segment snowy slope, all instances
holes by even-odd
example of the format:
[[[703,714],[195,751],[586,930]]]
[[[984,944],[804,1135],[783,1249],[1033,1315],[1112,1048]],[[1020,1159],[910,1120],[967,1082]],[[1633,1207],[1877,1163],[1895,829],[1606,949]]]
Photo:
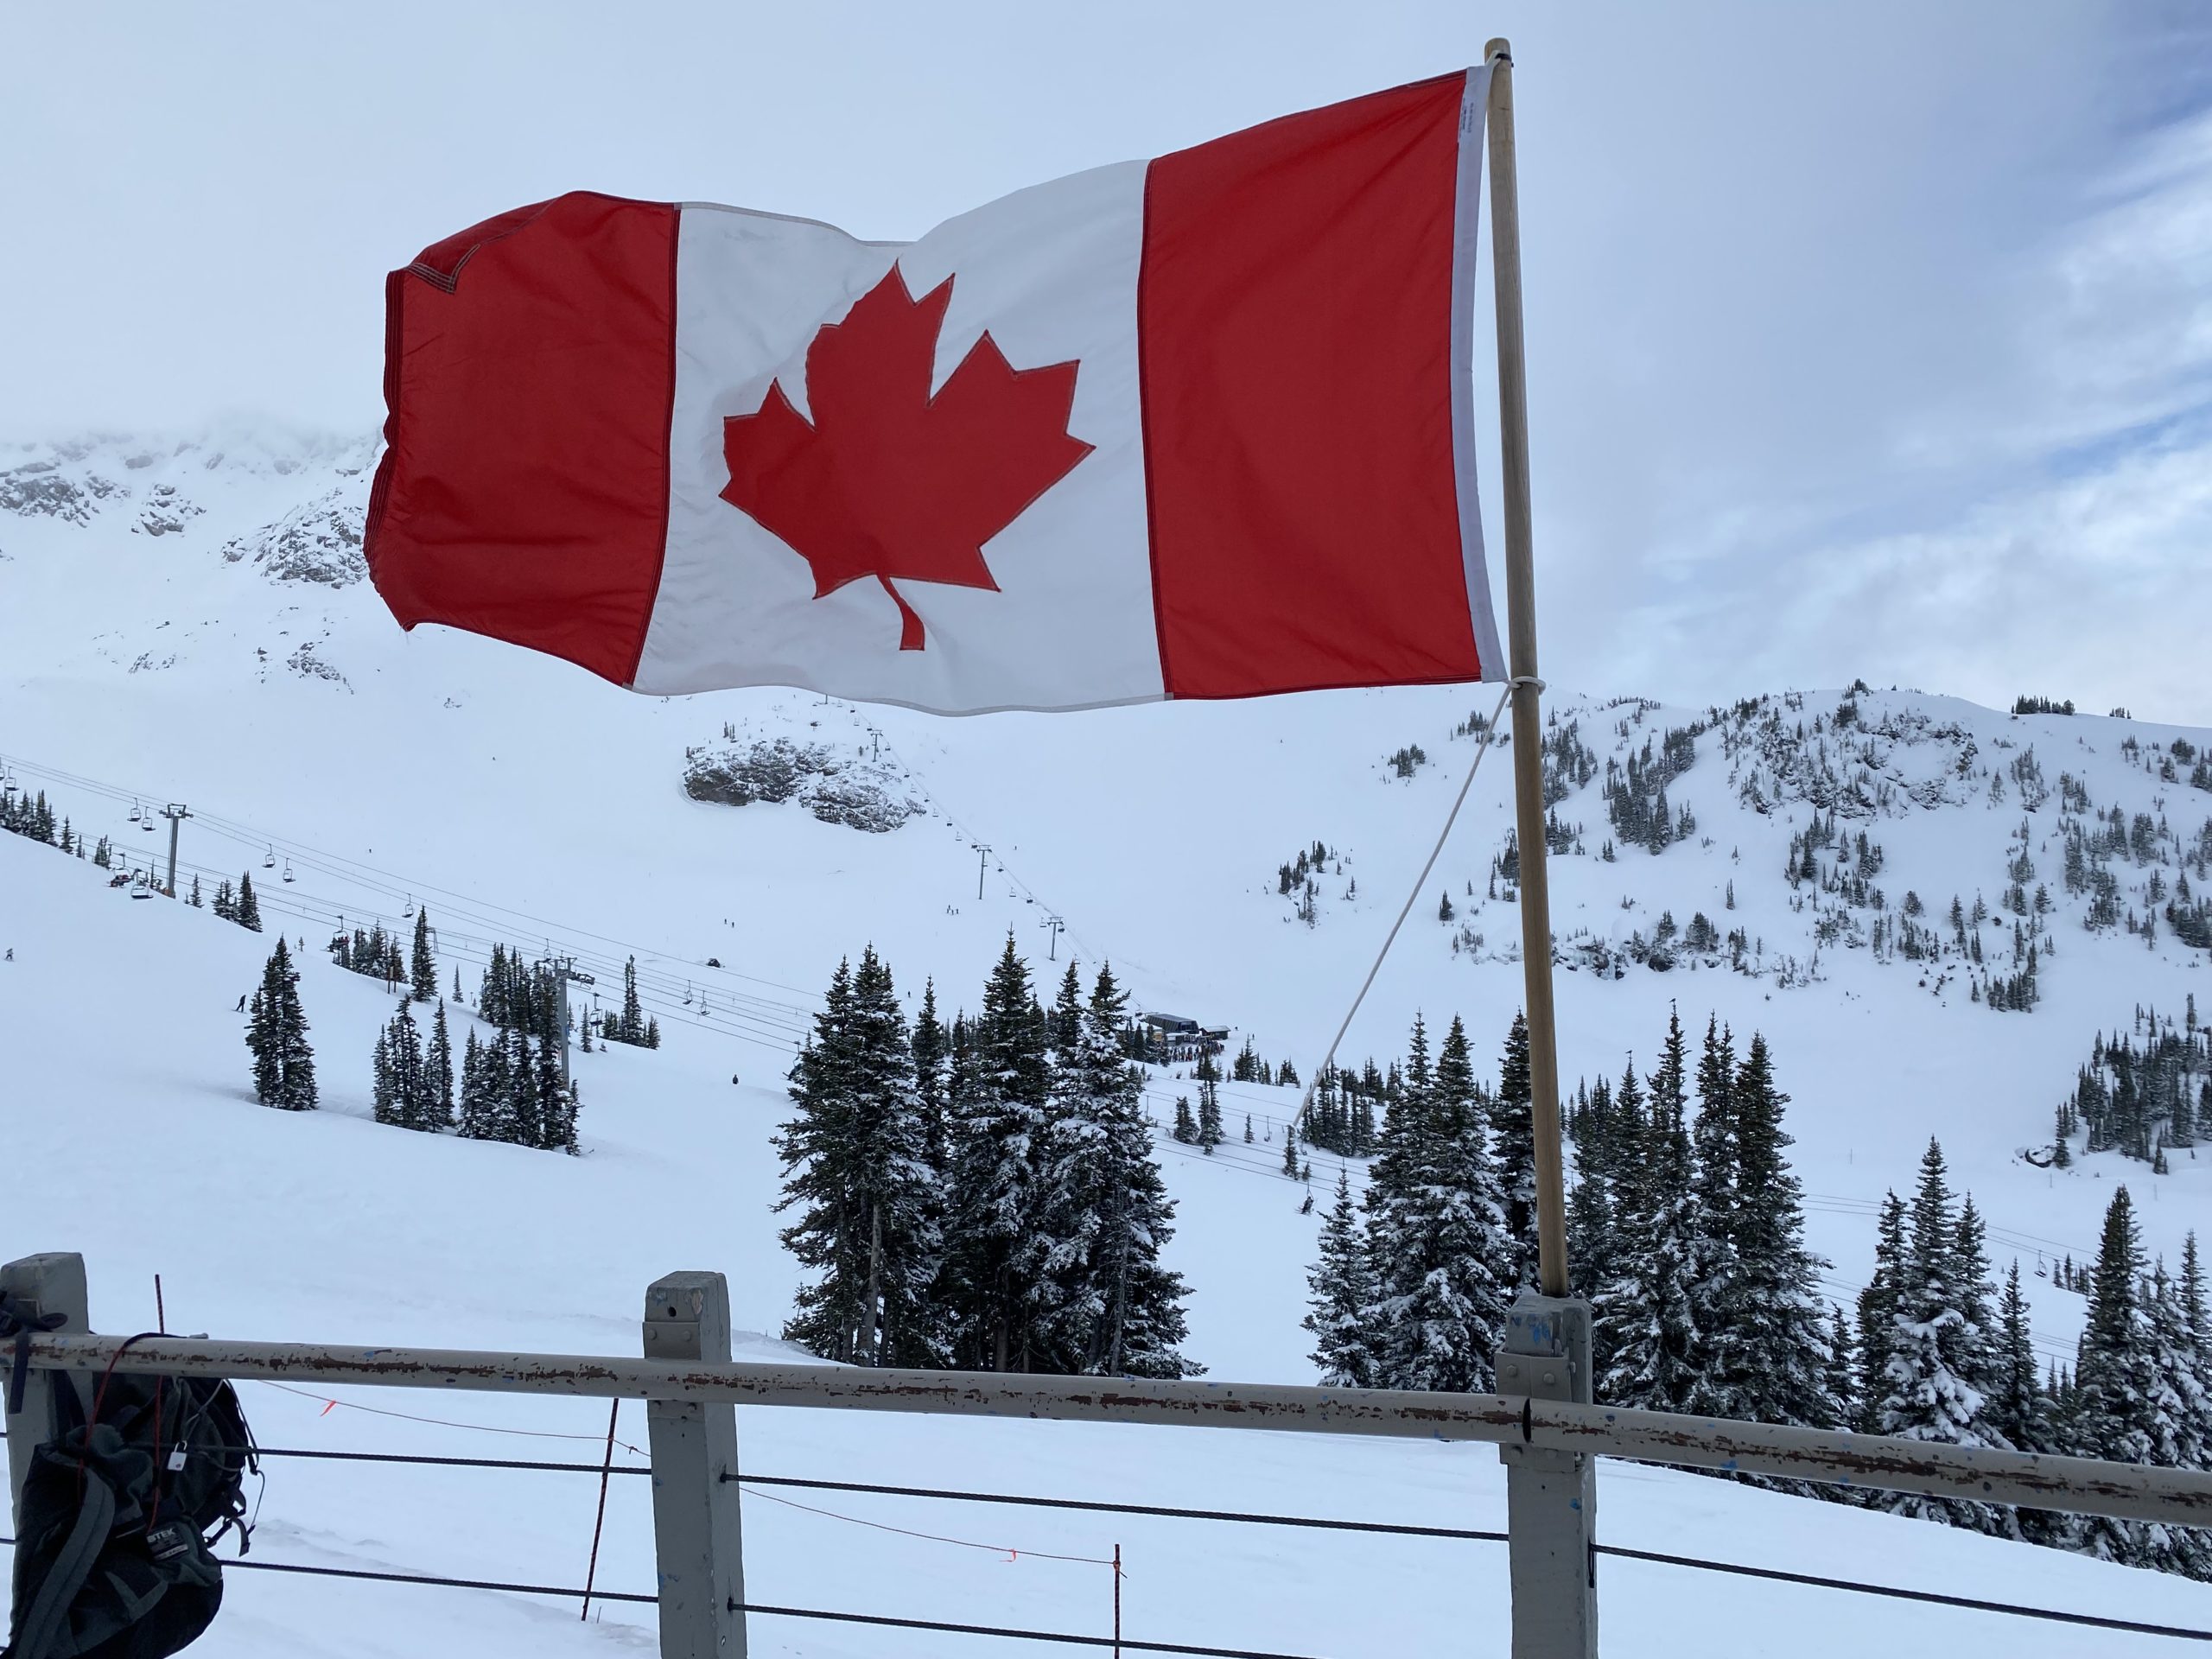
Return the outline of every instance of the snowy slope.
[[[92,1135],[112,1179],[45,1181],[0,1212],[0,1249],[86,1249],[103,1327],[143,1325],[159,1270],[177,1324],[228,1334],[628,1350],[641,1286],[676,1265],[723,1268],[745,1329],[778,1330],[794,1281],[769,1215],[779,1075],[836,960],[873,940],[909,993],[970,1004],[1008,927],[1033,957],[1109,958],[1142,1003],[1231,1026],[1310,1075],[1476,751],[1455,728],[1496,697],[1475,687],[951,721],[769,691],[675,701],[632,698],[563,664],[435,629],[400,635],[357,570],[369,444],[238,432],[182,444],[111,439],[0,454],[0,748],[17,778],[138,866],[167,842],[128,821],[135,802],[185,801],[184,880],[253,873],[269,923],[318,944],[334,925],[430,909],[445,969],[474,980],[494,940],[574,953],[606,988],[633,951],[670,1046],[582,1060],[584,1160],[412,1137],[366,1122],[367,1056],[385,999],[308,950],[303,963],[327,1110],[298,1121],[251,1105],[233,1009],[267,944],[179,905],[132,902],[48,851],[0,836],[3,1115],[60,1168]],[[2190,840],[2212,798],[2156,769],[2178,730],[2101,717],[2011,716],[1909,691],[1860,694],[1844,735],[1834,691],[1722,714],[1667,796],[1697,819],[1690,839],[1605,861],[1604,765],[1711,714],[1553,696],[1598,771],[1558,804],[1585,849],[1554,861],[1564,1072],[1594,1076],[1654,1049],[1670,1002],[1773,1042],[1819,1249],[1847,1297],[1871,1261],[1873,1205],[1936,1134],[1991,1224],[1993,1255],[2087,1254],[2113,1182],[2137,1192],[2149,1246],[2169,1255],[2207,1218],[2211,1159],[2161,1177],[2109,1154],[2058,1174],[2025,1162],[2099,1029],[2128,1028],[2140,1003],[2177,1015],[2207,957],[2172,938],[2088,933],[2058,879],[2055,798],[2031,814],[2031,855],[2059,904],[2034,1012],[1992,1014],[1939,967],[1873,957],[1866,906],[1829,921],[1782,876],[1791,843],[1840,779],[1841,829],[1878,840],[1889,915],[1911,889],[1939,923],[1953,893],[1998,908],[2024,804],[2010,768],[2031,745],[2055,797],[2059,772]],[[1490,1525],[1503,1496],[1486,1453],[1202,1438],[1209,1449],[1033,1426],[887,1423],[746,1414],[756,1467],[1022,1489]],[[2195,1587],[1648,1471],[1606,1471],[1607,1537],[1743,1560],[1822,1562],[1898,1582],[2212,1623]],[[1459,1573],[1377,1543],[1389,1612],[1319,1592],[1371,1547],[1332,1541],[1322,1575],[1296,1535],[1119,1527],[1150,1636],[1347,1654],[1423,1646],[1460,1612]],[[1299,1318],[1315,1224],[1274,1169],[1294,1091],[1226,1084],[1231,1141],[1211,1160],[1167,1149],[1181,1216],[1172,1261],[1195,1285],[1191,1351],[1217,1376],[1308,1380]],[[271,1485],[282,1554],[558,1580],[578,1572],[590,1493],[468,1484],[284,1465]],[[1021,1567],[753,1503],[755,1597],[1090,1629],[1098,1568]],[[1484,898],[1509,821],[1510,757],[1494,754],[1345,1051],[1389,1058],[1416,1008],[1496,1045],[1520,999],[1513,906]],[[685,796],[686,752],[723,745],[726,727],[864,760],[925,810],[886,834],[821,821],[797,801],[729,807]],[[402,1651],[411,1618],[467,1618],[484,1650],[549,1650],[561,1617],[492,1602],[256,1582],[210,1651],[276,1652],[310,1605],[355,1608],[329,1652]],[[1712,1584],[1623,1563],[1609,1577],[1605,1618],[1625,1652],[1766,1651],[1675,1617]],[[251,1402],[266,1438],[486,1455],[481,1438],[266,1396]],[[1116,1539],[1084,1522],[877,1504],[872,1518],[1071,1554]],[[1745,930],[1755,967],[1611,965],[1665,912]],[[1971,1618],[1821,1601],[1818,1638],[1853,1647]],[[199,1230],[150,1224],[182,1169],[226,1181],[236,1224]],[[594,1435],[593,1410],[483,1399],[429,1414]],[[1318,839],[1332,853],[1308,928],[1277,889],[1277,868]],[[618,1493],[612,1585],[646,1582],[643,1495]],[[2031,1278],[2040,1344],[2070,1355],[2080,1300]],[[2001,1626],[2024,1652],[2122,1652],[2118,1642]],[[1760,1587],[1730,1600],[1806,1624],[1809,1592]],[[789,1651],[889,1652],[878,1638],[798,1630]],[[1502,1592],[1502,1561],[1473,1545],[1458,1549]],[[1387,757],[1414,743],[1431,759],[1402,779]],[[2010,931],[1987,927],[1991,962],[2009,961]]]

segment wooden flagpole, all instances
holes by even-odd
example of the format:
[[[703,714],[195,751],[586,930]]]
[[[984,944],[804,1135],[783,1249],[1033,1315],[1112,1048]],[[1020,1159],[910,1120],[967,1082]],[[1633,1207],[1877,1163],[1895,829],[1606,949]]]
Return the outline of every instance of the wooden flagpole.
[[[1505,38],[1489,41],[1484,53],[1491,72],[1487,115],[1497,340],[1519,881],[1533,1114],[1541,1290],[1553,1298],[1568,1295],[1561,1139],[1542,784],[1541,733],[1534,590],[1525,366],[1510,48]]]

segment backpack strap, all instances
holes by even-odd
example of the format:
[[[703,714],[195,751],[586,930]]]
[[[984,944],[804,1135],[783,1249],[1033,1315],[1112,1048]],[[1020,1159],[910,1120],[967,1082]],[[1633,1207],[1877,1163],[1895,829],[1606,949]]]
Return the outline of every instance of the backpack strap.
[[[116,1522],[116,1499],[102,1468],[86,1478],[73,1526],[51,1562],[22,1620],[22,1626],[7,1651],[7,1659],[47,1659],[79,1593],[89,1578]]]
[[[14,1338],[13,1359],[7,1395],[8,1414],[19,1414],[22,1409],[29,1364],[30,1344],[34,1332],[58,1330],[66,1323],[66,1315],[58,1312],[32,1313],[4,1292],[0,1292],[0,1338]]]

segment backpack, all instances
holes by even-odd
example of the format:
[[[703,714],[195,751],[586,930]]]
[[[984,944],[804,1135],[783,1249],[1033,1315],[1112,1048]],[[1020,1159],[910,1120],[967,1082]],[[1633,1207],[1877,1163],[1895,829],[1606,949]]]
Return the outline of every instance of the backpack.
[[[165,1659],[194,1641],[211,1624],[221,1603],[223,1575],[212,1548],[234,1526],[243,1556],[250,1534],[243,1490],[245,1474],[258,1473],[257,1452],[230,1382],[109,1371],[96,1385],[92,1420],[86,1421],[75,1386],[55,1388],[57,1437],[37,1448],[23,1488],[17,1524],[10,1644],[0,1659]]]

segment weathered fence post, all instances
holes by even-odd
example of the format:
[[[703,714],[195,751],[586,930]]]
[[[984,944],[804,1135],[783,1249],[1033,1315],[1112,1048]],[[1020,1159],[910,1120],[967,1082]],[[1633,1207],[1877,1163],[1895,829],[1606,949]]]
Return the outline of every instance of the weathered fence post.
[[[0,1267],[0,1288],[16,1318],[29,1320],[59,1315],[61,1323],[51,1328],[66,1332],[89,1332],[87,1283],[83,1257],[74,1252],[34,1255]],[[73,1385],[66,1374],[31,1368],[24,1378],[21,1413],[9,1409],[6,1417],[11,1521],[20,1521],[21,1494],[37,1447],[56,1436],[53,1389]],[[14,1339],[0,1341],[0,1403],[13,1403]],[[11,1526],[10,1535],[20,1535],[19,1527]]]
[[[663,1659],[744,1659],[746,1641],[734,1406],[651,1400],[647,1408],[658,1572],[660,1650]],[[720,1272],[679,1272],[664,1276],[648,1288],[643,1329],[644,1356],[649,1359],[728,1363],[732,1354],[728,1283]]]
[[[1597,1647],[1594,1459],[1587,1456],[1507,1442],[1499,1448],[1507,1472],[1510,1575],[1512,1606],[1512,1659],[1595,1659]],[[1503,1395],[1587,1404],[1592,1402],[1590,1308],[1586,1302],[1522,1292],[1510,1310],[1497,1362],[1497,1391]]]

